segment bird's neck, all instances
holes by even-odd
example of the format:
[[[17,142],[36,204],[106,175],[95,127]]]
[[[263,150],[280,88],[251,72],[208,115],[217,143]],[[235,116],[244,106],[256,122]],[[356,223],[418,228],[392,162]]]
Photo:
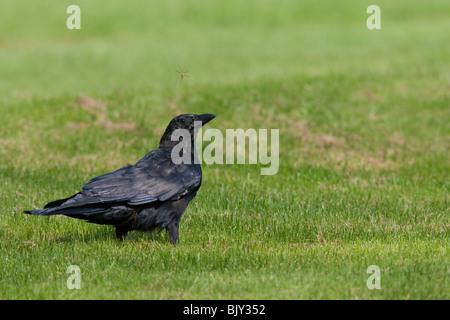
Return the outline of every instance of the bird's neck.
[[[190,153],[190,159],[191,163],[197,159],[198,159],[196,148],[194,141],[194,137],[191,136],[189,141],[186,143],[184,143],[183,139],[172,141],[171,135],[163,135],[160,141],[159,148],[169,149],[173,149],[175,155],[179,155],[180,159],[181,158],[189,157],[184,154],[186,153]]]

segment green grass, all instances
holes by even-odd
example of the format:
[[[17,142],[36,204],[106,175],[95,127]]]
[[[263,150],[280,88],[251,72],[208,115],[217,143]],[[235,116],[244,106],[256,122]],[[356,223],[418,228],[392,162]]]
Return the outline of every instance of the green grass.
[[[73,2],[56,0],[43,3],[16,1],[0,14],[0,299],[449,299],[449,233],[450,43],[448,39],[450,5],[447,0],[395,2],[379,0],[383,29],[370,32],[366,27],[368,1],[266,1],[123,1],[107,2],[77,1],[82,11],[82,30],[68,31],[66,8]],[[203,165],[203,185],[181,220],[179,246],[170,245],[166,233],[131,233],[123,244],[115,241],[113,229],[59,216],[46,218],[24,215],[23,210],[42,207],[46,202],[73,194],[91,178],[137,160],[157,146],[160,135],[172,117],[183,112],[217,114],[208,128],[280,129],[280,168],[275,176],[260,176],[260,165]],[[80,291],[67,289],[68,265],[79,265],[82,279]],[[381,290],[369,290],[366,286],[369,265],[379,265],[381,272]],[[186,68],[190,77],[178,82],[175,69]],[[92,98],[91,106],[79,102],[81,96]]]

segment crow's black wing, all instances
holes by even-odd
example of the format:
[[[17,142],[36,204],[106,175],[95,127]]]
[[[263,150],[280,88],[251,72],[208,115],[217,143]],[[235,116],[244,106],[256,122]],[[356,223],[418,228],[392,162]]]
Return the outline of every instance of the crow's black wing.
[[[134,166],[125,167],[116,171],[93,179],[83,186],[81,194],[88,196],[108,199],[112,198],[118,201],[122,201],[126,200],[129,204],[137,205],[155,201],[162,201],[179,199],[181,197],[192,191],[196,191],[200,186],[201,180],[201,169],[199,164],[181,164],[177,165],[172,162],[170,149],[156,149],[149,153]]]
[[[70,208],[118,203],[125,203],[132,206],[144,205],[152,202],[159,201],[176,200],[190,193],[197,191],[201,183],[201,169],[199,164],[181,164],[177,165],[172,162],[170,149],[157,149],[152,151],[137,163],[133,166],[126,166],[113,172],[102,175],[93,179],[84,185],[81,192],[69,198],[63,203],[55,201],[55,205],[59,205],[53,209],[58,211]]]

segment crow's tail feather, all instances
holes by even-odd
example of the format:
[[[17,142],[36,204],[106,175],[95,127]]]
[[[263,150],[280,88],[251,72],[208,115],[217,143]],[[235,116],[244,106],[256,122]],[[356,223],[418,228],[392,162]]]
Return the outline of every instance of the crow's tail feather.
[[[100,208],[102,207],[96,208],[82,207],[80,208],[47,208],[34,210],[30,210],[24,211],[24,213],[34,215],[40,216],[61,215],[65,215],[75,217],[81,214],[84,216],[102,214],[108,211],[108,208]]]
[[[24,211],[24,213],[34,215],[40,215],[38,216],[46,215],[45,212],[47,210],[43,209],[38,209],[36,210],[30,210]]]
[[[63,212],[59,211],[58,210],[62,204],[78,195],[78,193],[76,194],[71,196],[67,198],[61,199],[54,201],[50,202],[42,209],[30,210],[24,211],[24,213],[33,215],[42,216],[47,216],[51,215],[64,214]]]
[[[100,224],[109,224],[114,225],[126,223],[133,223],[137,216],[137,211],[133,208],[128,208],[123,205],[110,206],[110,204],[106,205],[98,204],[75,207],[68,206],[64,203],[58,206],[57,204],[62,202],[62,200],[57,200],[44,207],[43,209],[30,210],[24,211],[27,214],[39,216],[64,215],[72,218],[81,219],[90,222]]]

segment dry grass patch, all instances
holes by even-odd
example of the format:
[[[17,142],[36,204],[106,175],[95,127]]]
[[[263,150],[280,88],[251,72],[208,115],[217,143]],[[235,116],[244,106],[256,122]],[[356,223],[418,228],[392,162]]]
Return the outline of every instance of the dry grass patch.
[[[73,123],[74,122],[69,123],[69,127],[74,130],[78,129],[82,129],[93,125],[99,128],[109,130],[135,131],[138,127],[138,124],[135,122],[121,122],[115,123],[109,119],[107,111],[107,107],[105,103],[99,100],[94,99],[83,95],[78,95],[76,99],[76,105],[91,114],[95,116],[96,119],[92,122],[84,123],[79,122]]]
[[[358,149],[348,143],[345,138],[322,133],[315,133],[310,130],[307,122],[303,121],[290,121],[290,131],[293,136],[300,139],[297,160],[294,164],[295,168],[298,164],[307,163],[316,166],[331,166],[332,168],[339,169],[345,168],[351,170],[357,170],[361,169],[368,170],[388,170],[392,171],[398,169],[398,164],[389,158],[394,154],[393,148],[388,148],[385,150],[381,150],[376,153]]]

